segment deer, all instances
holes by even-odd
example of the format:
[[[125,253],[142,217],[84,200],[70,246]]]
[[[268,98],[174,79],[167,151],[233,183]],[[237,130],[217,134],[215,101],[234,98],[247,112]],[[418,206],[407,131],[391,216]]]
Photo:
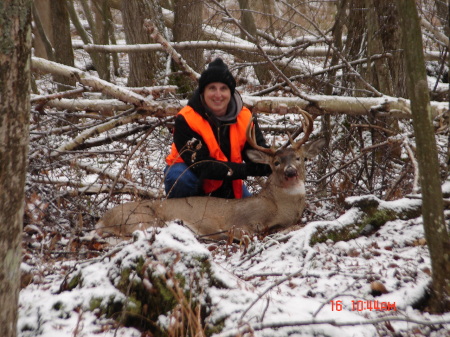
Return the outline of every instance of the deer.
[[[273,144],[269,149],[256,143],[254,128],[251,119],[246,132],[247,141],[253,149],[247,150],[248,158],[257,163],[268,164],[272,171],[265,184],[257,194],[243,199],[226,199],[207,196],[199,196],[128,202],[114,207],[106,211],[96,225],[96,233],[102,237],[111,236],[122,238],[129,236],[136,230],[144,230],[150,227],[162,227],[169,221],[180,221],[198,236],[217,240],[228,239],[231,233],[246,233],[251,236],[263,233],[273,233],[290,227],[297,224],[300,220],[305,207],[306,200],[305,179],[305,160],[315,157],[321,150],[325,143],[325,139],[320,139],[306,143],[313,129],[313,120],[311,114],[299,108],[302,121],[303,137],[295,142],[289,134],[289,142],[277,149]]]

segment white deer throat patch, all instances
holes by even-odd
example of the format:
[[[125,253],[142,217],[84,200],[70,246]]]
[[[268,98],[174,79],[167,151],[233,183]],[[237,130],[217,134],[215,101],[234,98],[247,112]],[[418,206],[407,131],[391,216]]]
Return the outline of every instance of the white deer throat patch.
[[[300,181],[298,183],[290,186],[284,189],[285,194],[294,195],[298,196],[299,195],[305,195],[306,193],[305,186],[304,182]]]

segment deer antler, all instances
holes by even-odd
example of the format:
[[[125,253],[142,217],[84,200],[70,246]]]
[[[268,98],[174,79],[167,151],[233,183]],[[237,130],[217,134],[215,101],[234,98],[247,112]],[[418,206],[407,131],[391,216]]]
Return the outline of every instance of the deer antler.
[[[246,130],[246,135],[247,141],[251,147],[257,150],[268,154],[272,156],[274,156],[276,151],[274,148],[266,148],[257,144],[256,139],[255,131],[255,127],[253,121],[254,117],[252,114],[252,118],[250,120]]]
[[[313,129],[313,119],[311,115],[307,112],[301,109],[299,109],[299,111],[303,118],[302,122],[302,126],[304,134],[304,136],[296,142],[295,143],[289,135],[289,138],[293,148],[296,150],[300,148],[308,139]]]

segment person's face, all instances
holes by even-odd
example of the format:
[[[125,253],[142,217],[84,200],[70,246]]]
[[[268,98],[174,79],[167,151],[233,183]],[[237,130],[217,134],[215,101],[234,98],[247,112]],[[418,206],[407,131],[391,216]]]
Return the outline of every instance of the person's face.
[[[219,82],[212,82],[207,85],[204,90],[203,94],[205,103],[215,116],[218,117],[224,116],[226,114],[228,105],[231,99],[231,92],[229,88],[226,84]]]

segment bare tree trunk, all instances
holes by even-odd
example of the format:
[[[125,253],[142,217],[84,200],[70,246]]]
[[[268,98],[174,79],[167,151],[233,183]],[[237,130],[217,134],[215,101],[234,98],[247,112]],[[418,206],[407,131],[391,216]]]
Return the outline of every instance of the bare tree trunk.
[[[71,38],[69,16],[66,1],[51,1],[50,5],[53,31],[53,46],[55,53],[55,57],[54,61],[70,66],[74,66],[74,57]],[[59,83],[64,84],[59,88],[63,90],[71,89],[65,86],[75,86],[76,80],[57,76],[53,78]]]
[[[370,57],[371,55],[380,54],[384,52],[382,37],[378,17],[379,19],[379,14],[375,5],[375,2],[384,2],[381,0],[365,0],[367,13],[366,17],[367,37],[367,56]],[[367,63],[367,69],[368,69],[366,77],[368,81],[374,85],[378,90],[387,95],[392,96],[394,91],[390,75],[389,68],[387,63],[387,59],[383,58],[384,59],[374,60],[369,59]]]
[[[252,37],[257,38],[257,28],[255,22],[254,17],[250,10],[250,0],[239,0],[239,4],[241,11],[241,22],[242,26]],[[260,84],[264,84],[269,83],[272,77],[269,66],[258,64],[253,67]],[[252,62],[264,60],[257,55],[249,55],[251,54],[245,56],[245,59]],[[250,40],[248,36],[241,31],[241,38],[246,40]]]
[[[406,90],[405,77],[401,47],[402,36],[401,31],[398,26],[398,19],[399,15],[396,3],[389,0],[366,0],[362,2],[358,0],[349,0],[350,13],[346,24],[348,32],[344,56],[350,61],[365,57],[369,58],[368,63],[359,65],[356,69],[366,81],[379,91],[386,95],[406,97]],[[344,86],[350,89],[363,89],[362,85],[355,78],[354,73],[344,74]],[[382,58],[375,60],[369,59],[372,55],[390,53],[391,58]],[[349,92],[353,95],[362,95],[357,92],[353,93]]]
[[[450,238],[444,220],[443,203],[439,170],[439,164],[432,120],[424,57],[422,52],[423,48],[419,18],[414,0],[399,0],[399,6],[402,18],[401,22],[404,36],[404,50],[408,80],[408,91],[411,98],[411,109],[413,116],[413,122],[417,148],[423,204],[422,209],[425,234],[430,253],[432,270],[431,299],[429,305],[430,311],[440,313],[450,310]]]
[[[344,46],[343,55],[348,61],[359,58],[359,55],[363,49],[362,45],[364,41],[365,34],[363,34],[365,26],[365,13],[360,0],[348,0],[348,4],[349,12],[347,16],[346,29],[347,27],[347,38]],[[362,84],[355,80],[355,76],[344,69],[342,79],[342,87],[348,88],[352,96],[362,96],[361,92],[357,91],[353,91],[353,89],[361,89]],[[335,93],[339,95],[344,94],[341,90],[340,92]],[[362,74],[359,68],[354,68]]]
[[[406,75],[404,69],[404,59],[401,51],[402,47],[402,31],[398,24],[400,15],[396,1],[384,0],[382,1],[374,1],[373,4],[376,9],[379,31],[375,33],[379,36],[380,46],[378,51],[374,50],[375,53],[389,53],[393,56],[389,58],[383,63],[377,60],[377,63],[381,63],[384,69],[383,74],[384,78],[379,80],[380,84],[378,89],[385,94],[400,97],[407,97],[406,86]],[[368,56],[372,56],[372,53],[368,53]]]
[[[50,9],[50,0],[34,0],[33,5],[35,8],[35,12],[33,16],[33,19],[35,23],[33,31],[34,37],[33,43],[34,53],[35,56],[53,60],[53,54],[49,47],[52,48],[51,42],[53,39],[53,33],[51,16]]]
[[[269,25],[268,29],[274,37],[275,35],[276,37],[277,31],[279,28],[274,18],[276,14],[275,7],[275,1],[273,0],[263,0],[263,12],[267,15],[267,19],[269,23]]]
[[[174,10],[174,15],[173,36],[175,42],[188,41],[197,41],[203,39],[202,22],[203,2],[195,0],[173,0]],[[205,60],[204,59],[204,49],[195,49],[193,50],[179,51],[180,54],[195,71],[201,73],[204,69]],[[173,81],[175,85],[179,86],[179,91],[182,93],[187,93],[193,90],[198,85],[184,75],[175,76]],[[176,71],[179,69],[176,64],[172,67]]]
[[[20,283],[21,239],[24,205],[24,193],[28,145],[30,100],[30,65],[31,43],[31,0],[3,0],[0,9],[0,20],[2,24],[0,30],[0,163],[0,301],[0,324],[2,336],[13,337],[17,335],[18,302]]]
[[[150,43],[154,43],[149,35],[144,29],[144,20],[149,18],[153,21],[160,32],[164,33],[162,10],[158,0],[128,0],[122,2],[122,14],[125,32],[126,40],[128,44]],[[144,52],[140,53],[129,53],[129,63],[130,73],[128,79],[128,86],[134,87],[137,86],[147,86],[161,84],[164,67],[165,67],[163,54],[156,52]]]
[[[348,0],[339,0],[336,4],[336,11],[335,22],[332,29],[332,34],[334,41],[334,45],[337,50],[342,51],[343,46],[342,37],[344,24],[347,18],[346,13]],[[321,131],[326,141],[326,146],[329,146],[331,139],[331,134],[332,124],[330,115],[324,115],[321,119]],[[318,176],[322,176],[325,175],[328,166],[329,156],[328,151],[323,151],[317,165]],[[336,71],[332,71],[328,73],[328,83],[324,90],[325,95],[332,95],[334,90],[334,85],[336,82]],[[328,181],[325,180],[317,186],[317,193],[321,195],[326,195]],[[332,53],[330,64],[330,66],[334,66],[338,64],[339,60],[337,53]]]
[[[106,45],[109,44],[109,34],[111,22],[109,20],[110,13],[109,2],[108,0],[93,0],[91,3],[91,8],[93,8],[94,15],[95,21],[95,27],[91,27],[93,30],[93,34],[95,43]],[[98,66],[96,67],[99,74],[100,78],[110,81],[111,78],[110,73],[110,54],[106,53],[98,54]]]

